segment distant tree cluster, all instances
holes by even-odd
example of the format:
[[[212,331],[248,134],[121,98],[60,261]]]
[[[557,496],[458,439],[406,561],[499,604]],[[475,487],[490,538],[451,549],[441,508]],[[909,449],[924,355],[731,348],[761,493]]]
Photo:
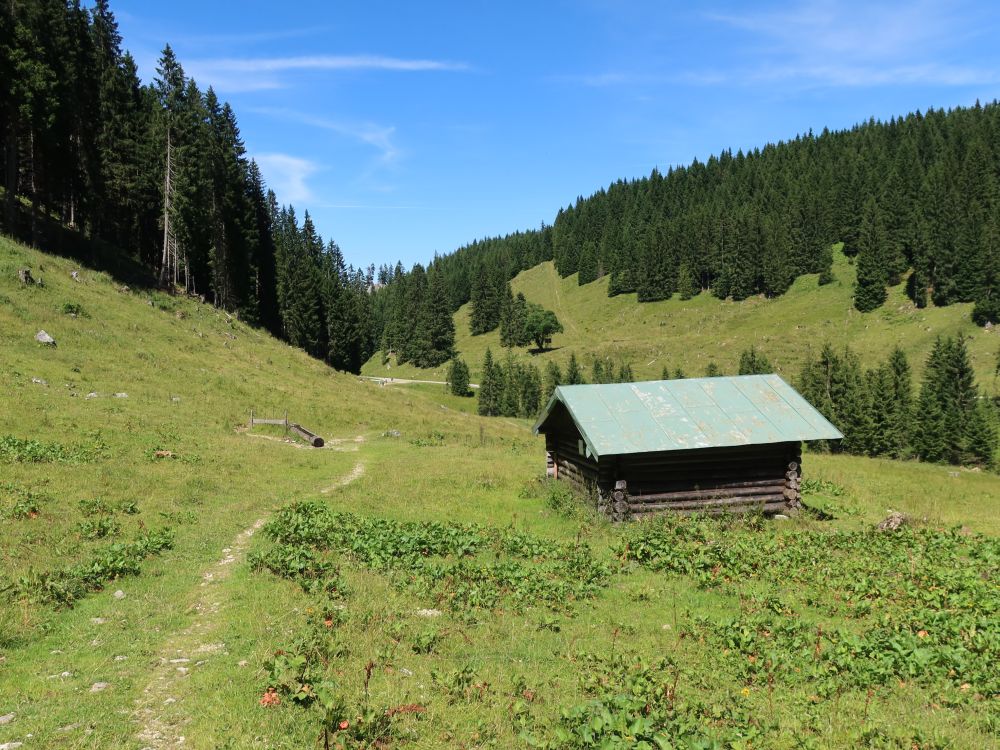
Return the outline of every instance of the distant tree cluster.
[[[479,390],[479,414],[485,416],[534,417],[547,402],[557,386],[583,384],[587,382],[575,353],[571,353],[565,372],[554,360],[547,363],[543,377],[535,365],[518,361],[509,348],[503,362],[496,362],[489,348],[484,358],[482,380]],[[628,362],[620,362],[617,368],[610,359],[594,356],[592,363],[592,383],[620,383],[635,382],[631,366]]]
[[[577,273],[581,285],[608,275],[608,294],[636,293],[640,302],[668,298],[677,292],[685,300],[707,290],[719,298],[739,300],[758,294],[780,296],[802,274],[819,274],[820,285],[832,282],[833,245],[840,241],[857,266],[856,307],[863,312],[877,309],[886,300],[886,288],[907,280],[906,291],[917,305],[975,302],[973,317],[978,324],[1000,321],[1000,104],[917,113],[883,122],[872,120],[846,131],[811,133],[746,153],[725,151],[708,159],[632,181],[620,181],[559,211],[551,226],[473,243],[438,259],[454,310],[471,299],[484,313],[472,321],[473,334],[492,330],[499,321],[502,282],[543,260],[553,260],[562,277]]]
[[[501,416],[531,418],[535,417],[541,408],[542,388],[541,376],[537,367],[530,363],[524,363],[515,358],[510,348],[502,361],[494,360],[491,350],[487,349],[484,359],[478,395],[478,413],[483,416]]]
[[[73,251],[83,262],[120,264],[129,255],[151,283],[198,295],[341,369],[357,371],[373,351],[375,338],[369,296],[374,268],[366,272],[346,267],[335,244],[324,245],[307,215],[300,230],[291,207],[279,209],[256,164],[247,157],[234,111],[210,89],[203,91],[186,73],[168,44],[162,52],[153,84],[142,86],[133,57],[122,49],[118,26],[107,0],[97,0],[89,10],[76,3],[19,0],[0,6],[0,170],[3,176],[4,207],[0,214],[3,230],[52,251]]]
[[[387,276],[388,281],[374,297],[377,324],[382,330],[381,347],[384,352],[396,353],[398,364],[409,362],[419,367],[435,367],[448,361],[454,354],[455,330],[451,306],[448,300],[441,272],[437,265],[432,263],[427,271],[417,263],[409,273],[404,273],[401,267]]]
[[[838,352],[831,345],[824,346],[817,359],[806,364],[800,376],[799,388],[803,396],[842,431],[845,439],[830,446],[832,450],[864,455],[899,458],[916,457],[926,461],[985,466],[992,465],[997,447],[997,438],[988,400],[979,398],[965,340],[960,336],[956,338],[938,338],[929,356],[918,398],[914,400],[910,366],[904,353],[897,348],[882,365],[864,371],[856,355],[848,349]]]

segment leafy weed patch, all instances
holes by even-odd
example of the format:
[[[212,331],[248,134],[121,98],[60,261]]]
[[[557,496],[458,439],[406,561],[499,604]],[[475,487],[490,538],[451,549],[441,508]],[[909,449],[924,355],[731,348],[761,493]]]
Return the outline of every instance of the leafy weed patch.
[[[518,612],[529,606],[541,606],[571,613],[574,602],[595,597],[605,585],[610,573],[608,566],[595,560],[586,544],[559,543],[541,539],[510,528],[502,530],[478,525],[430,522],[406,523],[334,512],[316,501],[304,501],[283,508],[263,530],[274,543],[272,547],[251,557],[253,566],[300,582],[309,591],[320,585],[336,589],[336,561],[345,560],[362,567],[390,574],[398,585],[432,599],[437,604],[459,612],[508,608]]]

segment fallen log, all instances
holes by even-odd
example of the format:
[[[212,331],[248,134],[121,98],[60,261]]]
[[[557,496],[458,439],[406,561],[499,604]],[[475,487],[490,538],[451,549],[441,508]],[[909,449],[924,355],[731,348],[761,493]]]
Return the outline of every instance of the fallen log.
[[[289,423],[288,428],[293,432],[305,439],[314,447],[323,447],[324,443],[324,439],[302,427],[301,425],[293,423]]]

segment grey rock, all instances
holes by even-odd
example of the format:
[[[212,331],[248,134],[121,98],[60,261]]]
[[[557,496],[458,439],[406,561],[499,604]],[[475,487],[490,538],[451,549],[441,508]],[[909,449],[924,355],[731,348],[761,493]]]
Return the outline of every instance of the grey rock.
[[[15,713],[10,713],[0,716],[0,725],[5,725],[11,723],[14,719],[16,715]]]
[[[128,398],[128,394],[124,392],[119,392],[114,394],[115,399],[116,398]]]
[[[98,617],[94,617],[90,619],[93,624],[97,624],[99,625],[104,624],[108,621],[104,618]]]
[[[14,750],[23,746],[23,742],[15,741],[0,744],[0,750]]]
[[[126,595],[124,591],[119,589],[119,590],[114,591],[113,596],[116,600],[120,600],[124,599]]]
[[[43,344],[51,346],[57,346],[54,338],[46,332],[44,330],[40,330],[37,334],[36,332],[35,340]]]
[[[79,272],[74,270],[75,271],[72,271],[70,275],[72,279],[78,282],[80,281]]]
[[[45,380],[41,378],[36,377],[32,377],[31,382],[35,384],[38,384],[44,386],[48,386],[48,382]]]
[[[904,514],[893,510],[877,527],[879,531],[895,531],[907,524],[909,518]]]
[[[89,692],[94,693],[102,692],[106,689],[111,686],[109,682],[95,682],[91,687]]]
[[[777,514],[773,517],[775,521],[776,520],[785,521],[789,520],[789,516],[782,514]]]
[[[85,397],[85,399],[90,399],[97,398],[98,394],[95,392],[89,392]]]

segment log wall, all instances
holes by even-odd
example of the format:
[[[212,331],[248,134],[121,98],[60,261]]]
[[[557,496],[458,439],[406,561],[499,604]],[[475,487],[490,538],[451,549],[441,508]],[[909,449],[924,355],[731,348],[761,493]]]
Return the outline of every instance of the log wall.
[[[547,425],[546,441],[547,469],[550,475],[567,482],[593,499],[599,509],[616,521],[662,513],[784,512],[800,506],[801,444],[797,442],[760,445],[607,456],[599,461],[580,452],[580,434],[567,414],[563,413]]]

